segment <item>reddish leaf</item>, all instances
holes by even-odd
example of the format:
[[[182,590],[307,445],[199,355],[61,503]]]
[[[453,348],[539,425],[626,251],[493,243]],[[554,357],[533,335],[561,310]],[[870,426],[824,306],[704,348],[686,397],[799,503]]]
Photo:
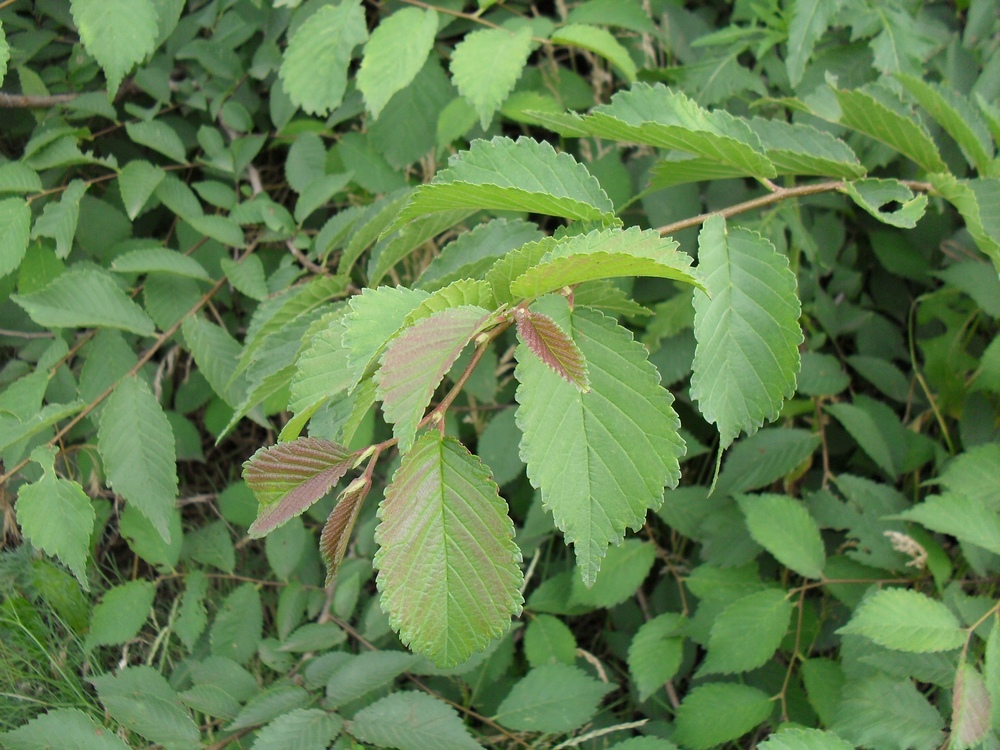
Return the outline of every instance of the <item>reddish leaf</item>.
[[[953,695],[953,706],[950,749],[961,750],[975,746],[983,740],[990,729],[991,701],[983,678],[975,668],[964,661],[957,671]]]
[[[349,540],[363,502],[371,486],[371,480],[360,476],[352,482],[339,496],[337,504],[328,517],[321,534],[320,550],[327,567],[326,586],[331,585],[335,578],[346,551]]]
[[[258,517],[247,532],[251,538],[261,537],[303,512],[325,495],[334,484],[352,467],[353,455],[344,447],[332,442],[315,438],[301,438],[297,440],[260,449],[244,465],[243,477],[259,501]]]
[[[541,313],[529,311],[520,307],[515,314],[518,335],[521,341],[544,363],[557,374],[584,393],[590,392],[590,386],[586,362],[582,353],[574,341],[560,329],[553,319]]]

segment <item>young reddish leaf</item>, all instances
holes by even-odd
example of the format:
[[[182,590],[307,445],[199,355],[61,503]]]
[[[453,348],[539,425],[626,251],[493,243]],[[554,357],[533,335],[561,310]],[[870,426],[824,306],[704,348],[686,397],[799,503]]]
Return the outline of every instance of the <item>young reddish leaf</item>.
[[[374,534],[379,548],[374,560],[382,606],[403,642],[442,667],[454,666],[486,647],[491,638],[500,636],[522,608],[520,552],[514,541],[514,528],[488,468],[459,442],[432,429],[418,439],[393,476],[378,511],[380,522]]]
[[[405,453],[413,443],[417,426],[434,392],[463,349],[489,317],[489,312],[481,307],[465,305],[440,311],[418,321],[390,342],[382,358],[381,369],[374,375],[379,397],[383,400],[383,413],[386,420],[393,424],[393,434],[399,441],[399,450]]]
[[[532,312],[520,307],[515,314],[517,332],[520,339],[538,358],[557,374],[585,394],[590,391],[589,379],[585,359],[574,341],[560,329],[553,319],[541,313]]]
[[[365,477],[359,477],[352,482],[340,495],[323,528],[320,540],[320,550],[327,567],[327,576],[325,585],[329,586],[334,581],[343,558],[361,507],[371,486],[371,480]]]
[[[974,666],[964,661],[959,667],[956,677],[953,695],[953,704],[950,748],[957,750],[964,750],[980,743],[986,736],[990,728],[991,702],[984,679]]]
[[[351,467],[353,456],[344,447],[332,442],[315,438],[301,438],[297,440],[260,449],[244,464],[243,476],[259,502],[258,516],[247,532],[251,538],[261,537],[303,512],[326,494],[329,490]]]

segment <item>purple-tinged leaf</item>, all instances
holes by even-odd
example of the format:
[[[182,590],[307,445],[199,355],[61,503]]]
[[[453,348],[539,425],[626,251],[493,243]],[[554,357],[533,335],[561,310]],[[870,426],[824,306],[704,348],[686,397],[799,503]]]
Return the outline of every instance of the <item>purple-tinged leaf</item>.
[[[374,534],[379,548],[374,560],[383,609],[403,642],[443,668],[460,663],[507,630],[511,617],[521,613],[521,554],[514,540],[514,528],[488,468],[458,441],[432,430],[419,437],[393,476],[378,511],[380,523]]]
[[[964,662],[959,667],[956,677],[953,695],[953,706],[950,747],[955,750],[965,750],[979,744],[986,736],[990,729],[991,701],[984,679],[974,666]]]
[[[393,435],[398,439],[400,452],[406,452],[413,443],[417,426],[427,407],[435,390],[469,341],[477,334],[491,315],[486,309],[475,306],[461,306],[440,311],[418,321],[390,342],[382,358],[381,367],[375,376],[378,396],[383,402],[383,414],[386,420],[393,424]]]
[[[303,512],[325,495],[336,482],[351,468],[353,457],[344,447],[332,442],[315,438],[301,438],[297,440],[260,449],[244,465],[243,476],[259,502],[258,516],[247,532],[251,538],[261,537]]]
[[[521,341],[544,363],[558,375],[584,393],[591,391],[585,358],[574,341],[560,329],[553,319],[541,313],[530,312],[520,307],[515,314],[517,332]]]
[[[350,537],[361,507],[371,486],[371,480],[360,476],[352,482],[340,495],[323,528],[320,539],[320,551],[327,568],[327,576],[325,585],[329,586],[333,583],[345,554]]]

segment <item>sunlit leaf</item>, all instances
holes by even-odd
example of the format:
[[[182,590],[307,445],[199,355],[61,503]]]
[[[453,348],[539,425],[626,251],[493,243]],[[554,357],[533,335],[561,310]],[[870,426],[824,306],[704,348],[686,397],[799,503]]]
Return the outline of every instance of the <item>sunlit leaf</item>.
[[[356,77],[356,85],[364,95],[369,110],[374,118],[378,117],[385,105],[393,95],[411,83],[422,67],[432,47],[438,28],[438,14],[433,10],[424,10],[417,8],[402,8],[386,18],[375,28],[365,48],[364,56]]]
[[[530,27],[526,26],[515,32],[502,28],[480,29],[470,32],[455,46],[450,67],[454,84],[465,99],[469,101],[479,116],[481,126],[485,129],[496,111],[507,97],[520,77],[532,49],[532,36]],[[491,64],[483,65],[488,60]]]
[[[887,648],[916,653],[943,651],[961,647],[965,643],[966,634],[953,614],[945,605],[915,591],[903,589],[885,589],[874,594],[859,606],[848,624],[839,629],[838,633],[849,633],[862,635]]]

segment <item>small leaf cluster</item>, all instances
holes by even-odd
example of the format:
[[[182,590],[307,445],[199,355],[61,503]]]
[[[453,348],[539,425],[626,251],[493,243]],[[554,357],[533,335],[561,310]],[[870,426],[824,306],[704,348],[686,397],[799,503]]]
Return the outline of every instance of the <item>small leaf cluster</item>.
[[[854,0],[680,4],[658,0],[574,0],[549,9],[518,0],[364,2],[360,0],[12,0],[0,5],[0,700],[0,745],[16,748],[365,748],[585,747],[648,750],[991,747],[1000,742],[1000,484],[1000,92],[995,4]]]

